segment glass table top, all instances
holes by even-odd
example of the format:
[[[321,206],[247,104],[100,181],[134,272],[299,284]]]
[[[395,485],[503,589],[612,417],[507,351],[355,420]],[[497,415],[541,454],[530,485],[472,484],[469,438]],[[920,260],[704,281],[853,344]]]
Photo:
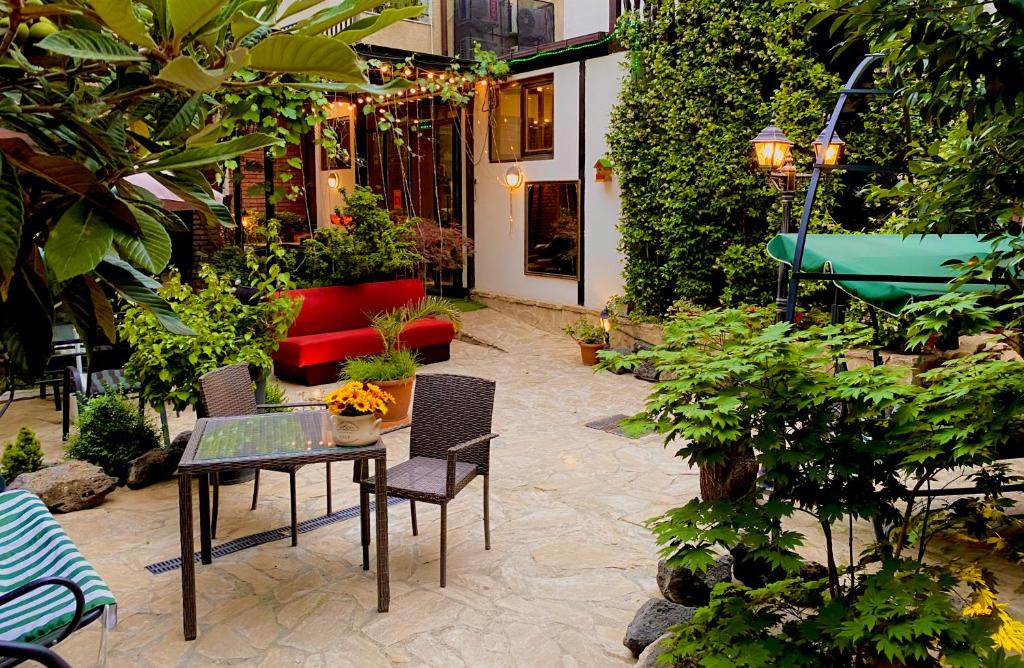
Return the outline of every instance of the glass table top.
[[[228,459],[282,455],[296,455],[338,448],[333,438],[331,418],[329,412],[319,410],[261,414],[252,416],[208,419],[193,460],[197,462]]]

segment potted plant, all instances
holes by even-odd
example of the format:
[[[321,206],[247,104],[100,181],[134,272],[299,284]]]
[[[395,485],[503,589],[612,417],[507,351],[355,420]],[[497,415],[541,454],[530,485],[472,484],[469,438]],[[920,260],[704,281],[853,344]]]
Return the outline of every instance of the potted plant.
[[[363,446],[375,443],[379,438],[382,419],[378,415],[387,414],[389,402],[393,401],[393,397],[376,385],[356,381],[352,381],[331,393],[325,399],[328,411],[332,414],[332,430],[335,444],[341,446]]]
[[[461,324],[460,313],[448,300],[433,297],[426,297],[417,303],[379,314],[373,318],[372,325],[381,336],[385,349],[380,355],[349,359],[343,367],[342,378],[354,381],[377,384],[392,397],[387,410],[388,422],[393,424],[404,420],[408,415],[418,365],[414,355],[409,351],[400,347],[400,335],[412,322],[429,317],[442,317],[451,321],[457,330]]]
[[[576,322],[566,326],[563,331],[579,344],[582,363],[591,366],[597,363],[597,351],[606,348],[604,329],[581,316]]]

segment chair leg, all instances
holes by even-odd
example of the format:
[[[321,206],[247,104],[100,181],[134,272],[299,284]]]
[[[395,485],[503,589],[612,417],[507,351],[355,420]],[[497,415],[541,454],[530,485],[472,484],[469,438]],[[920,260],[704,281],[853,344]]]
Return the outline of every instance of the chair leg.
[[[61,390],[59,381],[54,381],[52,384],[53,395],[53,399],[55,411],[60,412],[62,407],[61,404]]]
[[[489,514],[489,475],[483,475],[483,515],[485,539],[485,550],[491,550]]]
[[[440,587],[443,588],[446,586],[446,567],[447,527],[447,504],[443,502],[440,506],[440,519],[441,523],[440,532]]]
[[[251,505],[251,510],[255,510],[257,506],[258,496],[259,491],[260,471],[259,469],[256,469],[254,479],[254,484],[252,500]]]
[[[211,538],[217,538],[217,523],[219,511],[219,473],[216,472],[211,474],[213,485],[212,510],[211,531]]]
[[[412,527],[412,533],[414,536],[418,536],[417,518],[416,513],[416,503],[414,500],[410,500],[411,521]]]
[[[289,471],[289,477],[291,504],[291,542],[292,546],[296,546],[298,533],[297,530],[297,517],[296,494],[296,470]]]
[[[327,509],[326,513],[329,517],[332,513],[332,481],[331,464],[329,461],[326,465],[326,487]]]

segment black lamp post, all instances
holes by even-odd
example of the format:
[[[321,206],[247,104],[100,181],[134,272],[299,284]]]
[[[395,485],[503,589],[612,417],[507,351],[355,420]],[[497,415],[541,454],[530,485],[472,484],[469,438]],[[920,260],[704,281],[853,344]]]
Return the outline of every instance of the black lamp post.
[[[796,195],[798,175],[791,151],[793,144],[774,122],[765,128],[751,141],[757,168],[767,173],[769,181],[779,192],[782,205],[782,233],[788,233],[791,227],[793,203]],[[827,166],[834,166],[840,159],[845,144],[836,133],[826,145],[824,131],[813,143],[816,161]],[[777,321],[785,321],[788,292],[788,271],[785,263],[779,262],[776,297]]]

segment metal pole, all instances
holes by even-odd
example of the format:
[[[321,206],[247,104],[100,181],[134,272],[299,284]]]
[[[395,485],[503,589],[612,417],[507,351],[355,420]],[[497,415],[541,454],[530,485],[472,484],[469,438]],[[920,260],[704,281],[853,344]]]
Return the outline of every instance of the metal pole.
[[[789,233],[791,229],[793,204],[796,193],[796,183],[797,177],[795,165],[791,154],[779,172],[771,174],[780,188],[780,194],[782,206],[782,234]],[[776,300],[776,322],[786,321],[786,314],[788,299],[788,267],[786,263],[779,261]]]

